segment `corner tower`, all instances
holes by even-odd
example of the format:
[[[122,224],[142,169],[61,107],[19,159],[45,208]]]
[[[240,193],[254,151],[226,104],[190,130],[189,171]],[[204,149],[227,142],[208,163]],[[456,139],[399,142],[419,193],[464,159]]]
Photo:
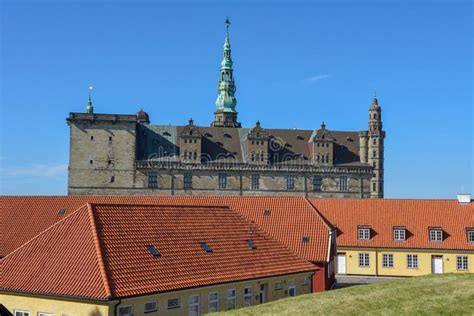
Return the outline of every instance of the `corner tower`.
[[[210,126],[219,127],[241,127],[241,124],[237,120],[237,113],[235,109],[237,102],[235,95],[236,88],[234,80],[233,73],[230,42],[229,37],[229,32],[230,22],[228,18],[226,20],[226,35],[224,44],[223,57],[220,69],[220,76],[218,84],[218,96],[216,102],[216,111],[214,114],[214,121]]]
[[[378,103],[378,99],[374,96],[372,104],[369,111],[368,138],[367,139],[368,144],[367,162],[374,167],[374,174],[370,182],[371,198],[384,198],[384,144],[385,132],[382,128],[382,110]]]

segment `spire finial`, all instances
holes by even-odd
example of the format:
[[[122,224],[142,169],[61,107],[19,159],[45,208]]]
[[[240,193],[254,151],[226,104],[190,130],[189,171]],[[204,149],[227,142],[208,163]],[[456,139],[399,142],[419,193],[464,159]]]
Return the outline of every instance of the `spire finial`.
[[[86,108],[86,113],[92,114],[94,110],[91,96],[93,88],[92,86],[89,86],[88,91],[88,102]]]
[[[228,16],[227,15],[225,23],[226,24],[226,28],[227,34],[231,23]]]

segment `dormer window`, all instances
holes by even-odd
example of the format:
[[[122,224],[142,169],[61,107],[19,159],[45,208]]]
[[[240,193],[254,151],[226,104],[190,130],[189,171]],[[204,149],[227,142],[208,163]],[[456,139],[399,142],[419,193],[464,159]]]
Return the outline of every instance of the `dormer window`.
[[[404,227],[394,227],[393,230],[393,240],[396,241],[405,241],[406,239],[406,228]]]
[[[474,228],[468,228],[467,230],[467,234],[468,242],[470,243],[474,243]]]
[[[430,242],[442,242],[443,240],[443,230],[440,228],[430,228],[429,231],[429,236]]]
[[[370,231],[371,231],[370,227],[358,227],[358,240],[370,240]]]

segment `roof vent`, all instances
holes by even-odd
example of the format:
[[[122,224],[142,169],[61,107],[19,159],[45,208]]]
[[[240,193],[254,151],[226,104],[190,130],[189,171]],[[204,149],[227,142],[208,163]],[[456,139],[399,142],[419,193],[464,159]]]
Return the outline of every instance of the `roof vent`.
[[[58,214],[60,215],[64,215],[66,210],[65,208],[61,208],[60,210],[59,208]]]
[[[471,195],[469,194],[458,194],[457,197],[459,203],[462,204],[470,204],[471,202]]]
[[[212,134],[211,134],[207,132],[204,134],[204,136],[209,138],[212,137]]]
[[[153,245],[147,245],[146,247],[147,249],[153,257],[158,258],[161,256],[159,252],[157,250]]]
[[[224,137],[229,138],[231,138],[231,135],[229,133],[225,132],[224,133]]]
[[[296,138],[299,140],[304,140],[304,139],[301,135],[297,135]]]
[[[200,242],[200,245],[203,250],[207,253],[213,253],[213,250],[208,246],[206,242]]]
[[[352,142],[353,142],[353,139],[351,137],[347,136],[346,139],[347,141]]]
[[[310,237],[308,236],[303,236],[303,240],[302,238],[303,243],[308,243],[310,241]]]
[[[255,244],[254,244],[252,240],[248,239],[247,241],[246,239],[246,242],[250,249],[251,248],[253,250],[255,250],[257,248]]]
[[[264,216],[270,216],[271,214],[271,210],[269,209],[265,209],[264,212]]]
[[[164,131],[163,134],[165,136],[171,136],[171,135],[168,131]]]

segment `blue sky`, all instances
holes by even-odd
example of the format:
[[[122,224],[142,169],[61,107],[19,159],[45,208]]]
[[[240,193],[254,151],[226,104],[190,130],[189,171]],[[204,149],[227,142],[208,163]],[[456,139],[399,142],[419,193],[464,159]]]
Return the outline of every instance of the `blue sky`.
[[[197,124],[208,125],[212,120],[216,95],[218,71],[225,31],[224,22],[226,14],[231,18],[231,40],[237,90],[239,118],[244,126],[252,126],[258,118],[264,127],[314,129],[324,120],[330,130],[363,130],[367,128],[367,114],[375,89],[383,110],[384,127],[387,133],[385,157],[385,184],[386,198],[452,198],[462,190],[472,192],[473,174],[473,96],[472,1],[466,1],[274,1],[201,1],[180,1],[176,3],[158,1],[12,1],[1,1],[1,142],[0,169],[2,194],[66,194],[69,130],[65,121],[69,111],[84,111],[89,84],[94,86],[93,98],[96,113],[134,113],[142,107],[150,114],[152,122],[158,124],[185,124],[191,116]]]

